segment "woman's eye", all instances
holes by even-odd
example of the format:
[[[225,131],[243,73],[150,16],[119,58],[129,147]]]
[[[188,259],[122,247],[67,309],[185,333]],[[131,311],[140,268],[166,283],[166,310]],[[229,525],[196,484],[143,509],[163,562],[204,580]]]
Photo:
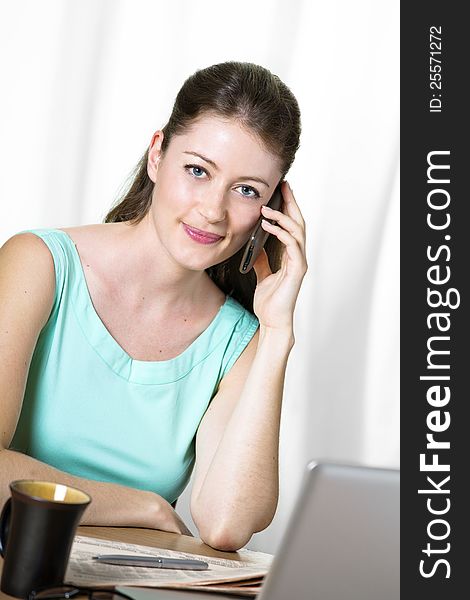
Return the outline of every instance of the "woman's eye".
[[[185,165],[185,169],[192,175],[196,178],[201,178],[202,175],[206,173],[205,169],[197,165]]]
[[[194,178],[202,179],[204,175],[208,175],[207,171],[204,168],[194,164],[189,164],[184,167],[187,172]],[[245,185],[241,185],[236,188],[241,190],[241,195],[247,198],[259,199],[260,195],[258,191],[254,188],[250,186]]]
[[[249,186],[243,185],[238,187],[242,190],[242,195],[248,198],[256,198],[256,199],[260,198],[260,195],[257,190]]]

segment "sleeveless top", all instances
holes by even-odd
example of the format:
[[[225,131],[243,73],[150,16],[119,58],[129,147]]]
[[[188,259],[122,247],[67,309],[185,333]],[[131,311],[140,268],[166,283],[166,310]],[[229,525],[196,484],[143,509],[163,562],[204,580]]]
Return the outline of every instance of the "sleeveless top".
[[[94,480],[117,483],[157,493],[172,504],[188,484],[195,461],[195,436],[200,422],[221,381],[254,335],[259,324],[257,318],[229,296],[205,331],[180,354],[172,359],[160,361],[133,360],[109,333],[93,306],[77,248],[66,232],[55,229],[24,230],[39,236],[49,248],[54,261],[56,284],[53,306],[47,322],[41,331],[31,360],[20,417],[10,448],[24,453],[70,474]]]

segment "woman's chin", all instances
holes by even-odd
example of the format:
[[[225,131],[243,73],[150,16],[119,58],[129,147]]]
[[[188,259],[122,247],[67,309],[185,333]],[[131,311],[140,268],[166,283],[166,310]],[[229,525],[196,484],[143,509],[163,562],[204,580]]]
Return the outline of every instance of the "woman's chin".
[[[201,272],[222,262],[226,260],[227,257],[214,257],[213,261],[204,260],[206,261],[199,260],[195,260],[195,256],[190,258],[182,259],[178,260],[179,264],[188,270],[193,271],[199,271]]]
[[[184,253],[180,247],[173,255],[179,264],[191,270],[196,270],[203,271],[208,268],[224,261],[235,253],[226,250],[223,252],[219,252],[214,249],[213,250],[205,249],[199,250],[198,248],[194,249],[184,249]]]
[[[204,271],[211,266],[220,261],[214,262],[208,261],[207,258],[204,261],[201,257],[197,257],[193,255],[194,256],[182,256],[176,257],[177,262],[184,268],[190,271]]]

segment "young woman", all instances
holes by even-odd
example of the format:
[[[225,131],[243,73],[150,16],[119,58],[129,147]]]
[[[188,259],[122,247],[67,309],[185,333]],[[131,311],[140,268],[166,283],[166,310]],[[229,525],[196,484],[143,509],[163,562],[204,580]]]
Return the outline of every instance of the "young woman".
[[[82,489],[93,497],[82,524],[146,527],[192,535],[173,507],[195,468],[190,510],[202,540],[216,548],[233,551],[245,545],[254,533],[268,527],[275,513],[278,499],[278,443],[283,384],[288,357],[294,343],[293,311],[306,268],[304,221],[289,185],[283,180],[292,163],[299,144],[300,116],[297,102],[285,84],[267,70],[251,63],[227,62],[198,71],[183,84],[166,127],[155,132],[127,193],[102,223],[64,229],[29,230],[12,236],[0,250],[0,387],[1,391],[0,500],[6,500],[10,480],[32,478],[62,482]],[[261,216],[269,239],[248,275],[238,272],[244,246]],[[281,210],[271,210],[265,206],[281,181],[283,200]]]

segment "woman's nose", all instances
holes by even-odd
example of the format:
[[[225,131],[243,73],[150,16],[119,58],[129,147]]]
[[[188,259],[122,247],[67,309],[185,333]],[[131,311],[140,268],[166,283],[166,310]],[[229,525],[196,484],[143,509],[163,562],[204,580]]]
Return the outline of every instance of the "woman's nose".
[[[226,207],[225,200],[223,195],[214,193],[215,194],[208,195],[202,199],[199,205],[199,211],[206,221],[210,223],[216,223],[224,220],[226,215]]]

